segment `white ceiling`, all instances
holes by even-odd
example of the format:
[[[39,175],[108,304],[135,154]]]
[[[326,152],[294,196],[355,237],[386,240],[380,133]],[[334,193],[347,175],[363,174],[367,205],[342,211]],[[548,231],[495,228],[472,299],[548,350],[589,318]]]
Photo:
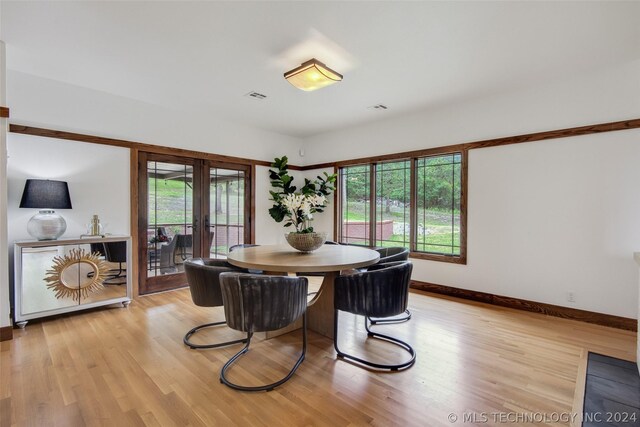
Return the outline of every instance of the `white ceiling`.
[[[289,135],[302,137],[449,103],[460,102],[498,92],[509,91],[640,58],[640,2],[553,2],[226,2],[15,2],[2,0],[1,36],[7,45],[7,64],[10,69],[184,111],[206,111],[216,116]],[[314,56],[345,76],[343,82],[309,94],[294,88],[281,77],[285,71]],[[242,95],[254,90],[268,96],[261,102]],[[384,112],[366,107],[381,103],[390,107]]]

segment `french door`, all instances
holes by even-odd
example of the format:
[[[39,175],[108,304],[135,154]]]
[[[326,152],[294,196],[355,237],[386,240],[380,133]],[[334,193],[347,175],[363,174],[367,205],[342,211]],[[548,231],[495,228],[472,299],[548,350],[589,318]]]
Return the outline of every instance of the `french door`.
[[[184,261],[192,257],[225,258],[231,246],[251,241],[250,213],[251,199],[251,165],[232,164],[203,159],[140,152],[138,159],[138,198],[139,292],[143,294],[178,288],[187,284],[184,272]]]

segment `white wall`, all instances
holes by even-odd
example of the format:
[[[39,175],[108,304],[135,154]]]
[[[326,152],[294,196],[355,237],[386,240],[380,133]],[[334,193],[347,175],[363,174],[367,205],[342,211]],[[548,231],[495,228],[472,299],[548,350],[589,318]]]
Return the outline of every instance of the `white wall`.
[[[256,233],[255,240],[257,244],[287,244],[284,235],[290,231],[294,231],[293,227],[284,228],[282,223],[276,223],[269,215],[268,210],[272,207],[273,203],[269,200],[270,196],[269,191],[271,188],[269,178],[268,167],[256,166],[256,196],[255,200],[256,206]],[[325,212],[314,215],[313,226],[316,231],[328,231],[328,239],[332,239],[333,227],[333,199],[330,197],[330,201]],[[304,183],[304,177],[312,180],[323,172],[332,173],[332,169],[318,169],[320,170],[302,171],[290,170],[289,174],[294,177],[294,183],[299,189]]]
[[[640,177],[640,130],[634,130],[470,151],[469,163],[468,236],[468,262],[466,266],[415,260],[414,279],[422,281],[634,318],[637,313],[637,270],[631,255],[640,245],[640,193],[636,190]],[[576,294],[575,305],[566,301],[569,290]]]
[[[211,153],[271,161],[276,157],[297,152],[300,144],[300,139],[238,124],[195,111],[173,110],[134,100],[9,70],[8,75],[8,100],[12,112],[11,123],[27,125],[115,138],[170,147],[178,147]]]
[[[328,239],[333,241],[334,219],[334,200],[333,195],[328,198],[329,202],[324,212],[314,214],[312,225],[315,231],[320,232],[324,231],[328,232]],[[324,172],[331,175],[333,172],[333,168],[329,169],[326,168],[322,169],[317,169],[300,172],[300,178],[296,178],[296,182],[299,182],[301,187],[304,182],[304,177],[312,181],[318,178],[317,176],[324,176]]]
[[[464,266],[416,259],[413,279],[445,285],[634,318],[637,314],[637,273],[631,255],[640,245],[640,192],[636,189],[640,178],[640,132],[633,130],[470,151],[469,172],[468,265]],[[308,163],[355,158],[548,130],[640,117],[640,60],[545,86],[447,107],[308,138],[304,143]],[[565,301],[568,290],[576,293],[576,303]]]
[[[574,76],[570,79],[511,93],[497,94],[493,97],[471,100],[466,102],[379,121],[347,129],[309,137],[304,142],[306,164],[313,164],[428,148],[522,134],[636,118],[640,117],[640,60],[618,65],[611,68]],[[388,113],[393,114],[392,104]]]
[[[73,238],[87,232],[87,227],[93,214],[98,214],[106,232],[116,234],[130,234],[130,194],[129,149],[125,148],[92,144],[10,133],[8,139],[8,200],[7,207],[9,222],[9,241],[33,238],[27,233],[27,221],[38,211],[34,209],[20,209],[19,204],[27,178],[63,180],[68,182],[73,209],[58,211],[67,221],[67,230],[61,238]]]
[[[0,267],[0,327],[5,327],[10,325],[9,312],[10,308],[9,295],[9,282],[8,269],[3,267],[9,262],[7,228],[7,214],[6,210],[7,198],[7,164],[6,137],[8,121],[6,118],[0,118],[0,262],[2,267]],[[5,44],[0,39],[0,106],[6,106],[6,101],[5,97],[6,93]]]
[[[256,166],[255,188],[256,192],[255,197],[255,243],[260,244],[282,244],[286,243],[284,236],[285,230],[282,223],[278,224],[269,216],[268,209],[272,207],[272,203],[269,199],[270,197],[269,190],[271,189],[270,185],[268,167]],[[294,182],[299,180],[295,174],[291,173],[294,178]]]

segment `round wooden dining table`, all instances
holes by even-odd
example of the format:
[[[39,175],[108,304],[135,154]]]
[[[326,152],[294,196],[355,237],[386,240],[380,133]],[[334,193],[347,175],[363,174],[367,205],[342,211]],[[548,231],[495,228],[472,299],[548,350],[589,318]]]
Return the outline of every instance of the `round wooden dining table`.
[[[324,273],[324,278],[319,291],[309,303],[307,311],[307,322],[309,329],[333,339],[334,307],[334,280],[340,271],[364,267],[374,264],[379,260],[380,256],[378,252],[364,247],[339,245],[325,245],[310,253],[303,253],[296,250],[287,245],[265,245],[238,249],[229,253],[227,260],[233,265],[244,268],[263,271],[267,274],[280,274],[313,272]]]

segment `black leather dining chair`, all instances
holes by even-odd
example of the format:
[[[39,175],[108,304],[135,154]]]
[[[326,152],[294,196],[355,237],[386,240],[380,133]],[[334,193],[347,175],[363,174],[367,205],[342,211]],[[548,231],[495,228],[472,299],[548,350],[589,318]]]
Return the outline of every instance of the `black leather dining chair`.
[[[118,242],[94,243],[90,244],[91,253],[95,253],[102,257],[104,257],[105,261],[112,263],[118,263],[118,268],[110,269],[106,277],[103,282],[103,285],[121,285],[126,283],[126,281],[118,280],[116,279],[126,279],[127,270],[123,267],[123,263],[127,263],[127,244],[123,240]]]
[[[374,249],[376,251],[380,254],[380,258],[377,264],[384,264],[397,261],[408,261],[410,250],[404,247],[382,247]],[[410,320],[412,316],[411,310],[407,309],[401,315],[388,318],[369,318],[370,322],[375,325],[402,323]]]
[[[260,246],[261,245],[253,244],[237,244],[230,247],[229,248],[229,252],[231,252],[242,249],[247,248]],[[252,274],[262,274],[265,272],[261,270],[249,269],[248,272]]]
[[[306,321],[308,279],[301,277],[273,276],[235,273],[228,272],[221,274],[220,279],[226,320],[229,327],[247,333],[246,345],[225,363],[220,374],[220,382],[234,389],[245,391],[269,391],[289,380],[305,358],[307,344]],[[303,336],[302,350],[293,367],[286,376],[272,383],[256,386],[240,385],[229,380],[227,374],[228,370],[240,357],[248,352],[253,333],[278,330],[293,323],[302,316],[303,322],[302,332]]]
[[[203,307],[217,307],[223,305],[223,301],[220,283],[220,274],[227,272],[237,272],[246,270],[240,270],[223,260],[199,258],[189,259],[184,263],[186,276],[193,302],[195,305]],[[233,344],[246,342],[246,339],[241,339],[211,344],[194,344],[189,339],[201,329],[226,324],[226,321],[217,321],[219,322],[208,323],[197,326],[188,331],[185,335],[183,339],[184,344],[193,349],[201,349],[221,347]]]
[[[127,272],[126,268],[123,268],[123,263],[127,264],[127,243],[123,241],[118,242],[107,242],[103,244],[104,246],[105,257],[106,261],[113,263],[118,263],[118,269],[112,270],[113,274],[110,274],[103,284],[107,285],[110,284],[122,284],[127,283],[121,281],[115,282],[111,282],[112,280],[117,279],[126,278]]]
[[[380,254],[380,259],[377,263],[387,263],[397,261],[404,261],[408,260],[410,252],[408,248],[402,247],[382,247],[373,249]]]
[[[390,317],[404,312],[407,308],[409,287],[412,270],[412,264],[408,261],[398,261],[385,264],[378,264],[371,267],[367,271],[349,275],[340,275],[335,279],[334,300],[334,346],[338,357],[350,360],[372,368],[395,371],[411,367],[415,362],[416,353],[411,345],[399,339],[387,335],[372,331],[369,324],[369,317]],[[410,356],[409,361],[393,364],[386,364],[378,363],[346,353],[339,348],[339,311],[347,312],[358,315],[364,316],[366,329],[368,337],[380,339],[396,345],[408,352]]]
[[[230,247],[229,248],[229,252],[231,252],[235,250],[246,248],[255,247],[260,246],[256,244],[237,244]]]

